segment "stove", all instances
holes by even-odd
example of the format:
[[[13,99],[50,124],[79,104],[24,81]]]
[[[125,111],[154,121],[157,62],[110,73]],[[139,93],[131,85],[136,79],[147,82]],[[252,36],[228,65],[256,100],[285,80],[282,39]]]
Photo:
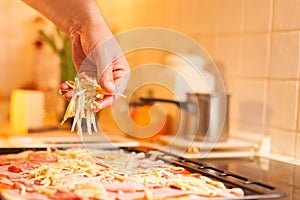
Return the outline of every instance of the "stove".
[[[242,158],[210,159],[191,159],[197,163],[205,163],[209,166],[229,172],[232,172],[233,174],[237,174],[242,177],[249,177],[253,180],[256,180],[257,182],[266,183],[274,187],[279,188],[286,193],[286,197],[283,197],[279,199],[296,200],[300,199],[300,166],[286,163],[280,161],[272,160],[255,156],[256,157]]]

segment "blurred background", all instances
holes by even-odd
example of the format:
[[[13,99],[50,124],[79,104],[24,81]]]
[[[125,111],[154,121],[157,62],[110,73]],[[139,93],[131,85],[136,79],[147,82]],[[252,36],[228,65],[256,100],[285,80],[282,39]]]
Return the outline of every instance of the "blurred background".
[[[149,27],[161,27],[171,29],[183,33],[195,40],[205,48],[216,64],[225,83],[226,92],[230,94],[230,133],[248,137],[271,137],[270,149],[272,153],[300,159],[300,99],[299,95],[300,47],[299,35],[300,27],[300,0],[150,0],[98,0],[99,6],[114,34],[136,28]],[[41,29],[51,30],[51,24],[45,20],[41,20],[40,15],[22,2],[14,0],[0,0],[0,110],[0,124],[6,124],[9,118],[9,101],[13,90],[18,88],[43,90],[47,95],[46,106],[52,108],[64,103],[60,99],[55,97],[60,80],[59,58],[54,54],[49,46],[39,43],[41,39],[37,31]],[[136,51],[126,55],[132,68],[145,63],[163,63],[167,53],[156,50]],[[48,109],[48,115],[54,117],[62,110]]]

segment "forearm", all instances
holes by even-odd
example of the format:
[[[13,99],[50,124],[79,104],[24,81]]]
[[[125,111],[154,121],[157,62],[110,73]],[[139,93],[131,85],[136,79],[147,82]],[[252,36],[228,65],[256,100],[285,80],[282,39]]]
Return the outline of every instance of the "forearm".
[[[69,35],[75,30],[80,28],[87,23],[96,24],[101,24],[106,25],[104,20],[96,4],[95,0],[22,0],[27,4],[38,11],[46,17],[51,21],[59,28],[64,32]]]

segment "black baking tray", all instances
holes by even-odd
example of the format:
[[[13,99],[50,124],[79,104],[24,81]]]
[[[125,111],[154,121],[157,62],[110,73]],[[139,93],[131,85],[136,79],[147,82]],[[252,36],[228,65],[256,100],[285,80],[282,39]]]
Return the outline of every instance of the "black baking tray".
[[[123,147],[108,147],[102,148],[98,146],[97,149],[106,149],[110,150],[117,149],[122,149],[129,152],[135,152],[137,153],[142,152],[148,155],[156,154],[156,158],[168,163],[178,166],[183,167],[189,171],[195,173],[199,173],[208,177],[214,180],[217,180],[225,184],[226,187],[231,188],[237,187],[242,189],[246,195],[241,197],[235,198],[236,199],[278,199],[286,197],[286,193],[282,190],[264,182],[260,182],[244,176],[230,172],[225,171],[221,169],[208,165],[205,162],[201,163],[198,161],[196,162],[192,160],[154,148],[145,146]],[[29,150],[36,151],[46,150],[46,147],[25,147],[19,148],[0,148],[0,154],[7,154],[18,153]],[[50,149],[66,149],[72,147],[56,147]],[[226,198],[217,198],[220,199],[228,199]],[[95,149],[94,145],[91,149]],[[87,145],[85,148],[89,148]]]

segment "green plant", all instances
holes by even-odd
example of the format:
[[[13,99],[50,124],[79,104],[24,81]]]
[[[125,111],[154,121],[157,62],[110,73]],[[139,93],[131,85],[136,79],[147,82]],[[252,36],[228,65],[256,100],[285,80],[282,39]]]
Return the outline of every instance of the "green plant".
[[[62,82],[70,80],[74,80],[77,74],[72,58],[72,50],[71,43],[68,37],[57,28],[55,34],[46,34],[43,30],[39,30],[39,33],[45,43],[46,43],[51,47],[54,52],[54,53],[58,55],[60,60],[61,76]]]

